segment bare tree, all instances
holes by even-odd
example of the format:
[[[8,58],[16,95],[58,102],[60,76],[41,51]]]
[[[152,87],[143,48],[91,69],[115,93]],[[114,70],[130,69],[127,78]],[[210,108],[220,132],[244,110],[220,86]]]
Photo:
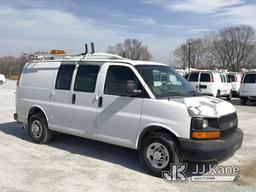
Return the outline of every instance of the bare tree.
[[[233,70],[234,71],[238,71],[243,67],[249,67],[252,65],[255,58],[255,31],[251,26],[245,25],[238,25],[240,26],[236,26],[224,28],[220,30],[218,34],[217,34],[213,43],[213,46],[216,59],[218,59],[221,67]]]
[[[136,60],[151,60],[152,58],[152,56],[148,49],[148,47],[142,45],[142,41],[140,41],[136,39],[132,39],[128,38],[123,43],[119,43],[114,46],[110,46],[107,51],[109,53],[111,53],[126,57],[126,58]]]
[[[187,44],[183,44],[181,45],[177,48],[174,51],[175,59],[176,57],[175,62],[176,62],[181,65],[184,70],[188,64],[188,49]]]
[[[184,69],[187,65],[188,67],[189,60],[188,62],[189,53],[188,48],[189,50],[188,43],[191,43],[190,60],[192,69],[193,68],[198,68],[202,67],[204,55],[207,49],[207,43],[205,38],[199,38],[195,39],[187,39],[187,42],[182,44],[176,49],[175,48],[174,55],[176,56],[177,60],[177,62],[181,64]]]

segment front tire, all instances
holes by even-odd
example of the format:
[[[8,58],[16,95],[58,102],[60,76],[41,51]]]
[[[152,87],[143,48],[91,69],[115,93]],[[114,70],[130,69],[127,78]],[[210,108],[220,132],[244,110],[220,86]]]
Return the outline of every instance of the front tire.
[[[3,81],[0,81],[0,85],[3,85]]]
[[[139,151],[140,155],[140,159],[142,163],[148,172],[153,175],[159,177],[161,177],[162,173],[162,171],[169,171],[170,169],[170,164],[173,163],[177,163],[177,164],[181,161],[179,149],[178,144],[175,138],[171,136],[166,133],[158,132],[155,133],[150,135],[144,139],[141,146]]]
[[[49,142],[52,137],[52,132],[53,131],[49,130],[47,121],[45,117],[41,113],[37,113],[33,115],[29,118],[28,127],[28,131],[31,138],[35,143],[44,144],[48,142]]]

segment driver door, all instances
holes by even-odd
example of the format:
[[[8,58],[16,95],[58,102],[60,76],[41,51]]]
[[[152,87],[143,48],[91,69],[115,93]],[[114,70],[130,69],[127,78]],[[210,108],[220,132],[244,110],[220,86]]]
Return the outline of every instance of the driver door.
[[[131,66],[126,64],[111,64],[106,65],[104,77],[105,81],[102,81],[101,89],[99,95],[99,103],[96,122],[97,122],[97,137],[99,140],[118,145],[129,147],[133,147],[137,133],[139,129],[144,94],[144,90],[140,82]],[[142,93],[136,96],[130,97],[125,95],[125,86],[127,81],[131,80],[135,81],[137,85],[137,89],[142,90]]]

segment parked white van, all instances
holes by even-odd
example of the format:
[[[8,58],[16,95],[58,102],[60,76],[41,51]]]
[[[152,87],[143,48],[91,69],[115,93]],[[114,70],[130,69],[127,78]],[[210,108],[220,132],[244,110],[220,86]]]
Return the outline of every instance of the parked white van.
[[[212,71],[195,71],[191,72],[187,75],[187,79],[196,90],[200,93],[211,96],[220,98],[221,97],[226,97],[229,101],[232,97],[232,87],[230,83],[228,81],[227,76],[223,73]]]
[[[242,106],[243,105],[245,105],[248,100],[252,101],[256,101],[256,72],[247,72],[243,74],[241,82],[240,92],[239,94]]]
[[[4,84],[5,82],[6,84],[6,80],[4,75],[2,74],[0,74],[0,85]]]
[[[239,95],[240,86],[241,80],[241,74],[236,72],[226,72],[226,75],[228,80],[231,84],[232,88],[232,91],[233,95],[237,95],[235,96]]]
[[[126,59],[113,55],[92,53],[86,55],[57,57],[53,55],[30,61],[24,66],[17,86],[15,119],[26,127],[32,140],[37,143],[45,143],[49,141],[54,131],[101,141],[138,150],[141,161],[149,172],[154,175],[160,176],[162,171],[170,170],[170,163],[179,163],[184,159],[196,161],[218,161],[231,157],[241,146],[243,139],[243,132],[237,127],[238,121],[235,107],[228,102],[215,98],[198,94],[187,81],[167,65],[148,61],[135,61]]]

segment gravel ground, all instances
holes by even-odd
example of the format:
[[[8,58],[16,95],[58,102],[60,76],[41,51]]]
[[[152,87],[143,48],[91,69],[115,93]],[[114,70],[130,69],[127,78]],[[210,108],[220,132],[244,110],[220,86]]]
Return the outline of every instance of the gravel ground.
[[[239,127],[243,130],[245,135],[243,146],[233,157],[219,165],[239,166],[241,170],[240,179],[236,182],[203,182],[167,183],[163,179],[152,177],[145,172],[138,159],[136,151],[98,142],[76,137],[62,134],[55,135],[54,139],[47,145],[39,145],[32,143],[28,136],[27,132],[14,122],[12,117],[15,110],[15,81],[6,81],[8,82],[0,87],[0,191],[22,191],[26,192],[35,191],[46,192],[63,191],[71,192],[90,191],[190,191],[202,192],[209,191],[256,191],[256,185],[255,181],[256,177],[256,118],[256,104],[250,103],[246,106],[240,106],[238,98],[231,101],[237,108],[239,119]]]

